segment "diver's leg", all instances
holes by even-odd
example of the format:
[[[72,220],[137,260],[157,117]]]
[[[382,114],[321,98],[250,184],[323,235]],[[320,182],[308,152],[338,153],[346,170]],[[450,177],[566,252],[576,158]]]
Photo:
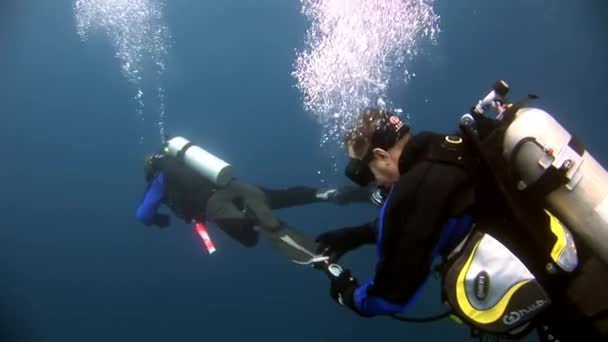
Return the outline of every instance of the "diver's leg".
[[[261,189],[246,183],[234,179],[230,184],[226,190],[231,192],[234,197],[234,199],[240,201],[244,207],[246,216],[255,220],[258,225],[265,230],[270,231],[276,230],[280,227],[280,222],[273,214],[264,194]]]
[[[259,240],[259,234],[254,230],[252,225],[250,221],[245,219],[217,219],[215,221],[219,228],[225,232],[228,235],[239,242],[239,243],[245,247],[255,247]]]
[[[346,185],[339,188],[338,189],[334,200],[337,204],[342,205],[353,203],[370,203],[372,194],[377,189],[374,187],[363,187],[348,185]]]
[[[265,193],[268,204],[272,209],[278,209],[323,202],[331,202],[340,205],[346,205],[352,203],[369,203],[371,195],[375,189],[348,185],[335,189],[329,188],[323,189],[319,189],[311,187],[300,186],[292,187],[285,189],[272,189],[262,188],[261,190]]]
[[[320,256],[316,253],[318,247],[313,238],[308,237],[276,218],[268,205],[264,193],[258,188],[242,182],[238,182],[233,181],[230,186],[230,190],[240,198],[244,204],[246,210],[250,212],[250,217],[255,218],[260,227],[260,232],[264,238],[268,240],[273,248],[293,261],[300,263],[309,263]]]
[[[246,247],[254,247],[257,243],[259,239],[259,234],[253,229],[254,223],[251,219],[245,217],[243,211],[238,208],[233,201],[233,196],[230,192],[223,189],[216,192],[209,200],[207,204],[206,214],[208,219],[216,223],[218,227],[231,237],[239,242]]]
[[[325,201],[322,197],[318,196],[318,190],[312,187],[298,186],[296,187],[292,187],[285,189],[273,189],[261,188],[262,192],[265,194],[268,204],[271,209],[278,209],[310,204],[318,202]]]

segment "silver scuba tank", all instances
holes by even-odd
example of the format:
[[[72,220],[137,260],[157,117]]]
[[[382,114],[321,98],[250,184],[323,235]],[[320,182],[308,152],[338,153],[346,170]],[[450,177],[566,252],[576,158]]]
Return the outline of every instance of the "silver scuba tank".
[[[566,177],[565,184],[557,187],[546,195],[547,209],[556,215],[568,227],[584,240],[589,247],[608,265],[608,173],[582,145],[546,111],[531,107],[523,107],[516,112],[514,119],[505,132],[503,148],[503,157],[514,170],[519,180],[518,189],[523,190],[535,184],[554,171],[559,170],[562,177]]]
[[[167,141],[167,149],[169,154],[175,157],[182,159],[184,163],[217,185],[224,186],[228,184],[233,177],[233,169],[231,165],[198,146],[194,145],[188,140],[182,137],[177,136]]]

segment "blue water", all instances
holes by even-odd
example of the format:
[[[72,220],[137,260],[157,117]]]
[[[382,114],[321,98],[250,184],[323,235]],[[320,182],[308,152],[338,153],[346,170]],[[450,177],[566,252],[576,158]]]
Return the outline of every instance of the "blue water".
[[[134,212],[144,190],[142,163],[144,155],[157,149],[160,139],[154,124],[156,105],[151,99],[146,105],[145,124],[136,116],[132,85],[123,78],[108,41],[96,38],[84,45],[76,34],[72,0],[0,0],[0,125],[4,144],[0,158],[0,218],[0,341],[234,341],[254,339],[301,341],[381,341],[467,340],[469,330],[450,321],[421,325],[404,324],[380,318],[363,320],[335,304],[329,297],[325,276],[282,259],[265,244],[249,251],[216,231],[211,231],[219,252],[209,257],[190,227],[175,220],[171,230],[160,231],[135,223]],[[302,45],[307,23],[296,0],[222,1],[168,0],[165,15],[173,37],[163,85],[166,92],[167,132],[190,137],[231,162],[243,180],[270,187],[339,185],[347,182],[341,174],[317,175],[331,160],[319,145],[321,129],[309,113],[303,112],[301,99],[290,74],[295,53]],[[608,21],[608,5],[605,1],[529,0],[463,2],[435,0],[442,30],[437,46],[431,46],[409,68],[417,75],[408,85],[395,88],[390,98],[410,112],[415,129],[451,130],[459,117],[498,79],[507,79],[516,97],[535,92],[542,97],[540,103],[572,131],[582,137],[590,152],[604,165],[608,165],[608,148],[603,139],[608,122],[604,100],[608,90]],[[281,218],[312,235],[328,229],[360,223],[374,216],[374,207],[361,205],[339,208],[325,204],[278,211]],[[373,273],[374,248],[364,248],[344,260],[362,280]],[[436,283],[428,289],[416,313],[434,313],[438,305]]]

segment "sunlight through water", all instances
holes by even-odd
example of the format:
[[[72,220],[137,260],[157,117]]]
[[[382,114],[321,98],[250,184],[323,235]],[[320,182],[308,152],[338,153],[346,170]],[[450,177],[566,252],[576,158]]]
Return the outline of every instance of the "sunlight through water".
[[[304,109],[314,116],[322,128],[322,146],[328,143],[334,145],[339,142],[347,127],[361,109],[371,106],[392,106],[391,101],[386,98],[391,82],[407,83],[413,75],[408,69],[408,63],[420,52],[420,43],[424,40],[435,44],[439,31],[439,16],[435,13],[430,0],[301,0],[303,14],[309,21],[310,25],[307,29],[303,49],[298,51],[292,74],[303,99]]]
[[[165,92],[162,86],[161,78],[165,70],[167,53],[171,37],[168,28],[163,22],[163,4],[155,0],[76,0],[74,7],[78,34],[83,41],[89,40],[94,32],[100,32],[106,35],[113,47],[115,57],[119,60],[123,75],[135,88],[133,99],[136,103],[137,116],[144,121],[144,85],[148,77],[153,77],[158,104],[158,118],[156,124],[160,132],[161,140],[164,140],[165,108]]]

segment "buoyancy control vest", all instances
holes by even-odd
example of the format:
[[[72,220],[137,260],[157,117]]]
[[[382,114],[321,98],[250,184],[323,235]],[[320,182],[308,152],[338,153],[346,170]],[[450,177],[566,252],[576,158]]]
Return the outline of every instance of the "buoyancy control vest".
[[[552,282],[553,278],[544,274],[535,275],[547,271],[571,272],[577,264],[577,256],[571,233],[549,212],[537,205],[521,212],[526,224],[520,224],[518,215],[512,215],[510,206],[499,190],[495,189],[495,178],[490,176],[490,169],[484,167],[474,147],[464,134],[435,136],[424,152],[424,159],[434,162],[447,163],[465,168],[473,180],[474,196],[474,225],[469,235],[458,244],[454,240],[457,236],[441,236],[446,248],[442,251],[445,261],[441,268],[443,281],[443,296],[456,315],[475,329],[500,335],[514,334],[527,327],[534,317],[551,304],[550,292],[544,284]],[[451,215],[458,215],[472,204],[465,196],[457,196],[450,207]]]
[[[215,191],[217,187],[209,180],[202,176],[197,172],[178,160],[176,157],[165,154],[159,158],[155,158],[153,162],[154,169],[163,173],[165,181],[164,194],[163,202],[172,210],[175,215],[183,219],[187,224],[193,220],[204,221],[206,204],[210,197]]]

